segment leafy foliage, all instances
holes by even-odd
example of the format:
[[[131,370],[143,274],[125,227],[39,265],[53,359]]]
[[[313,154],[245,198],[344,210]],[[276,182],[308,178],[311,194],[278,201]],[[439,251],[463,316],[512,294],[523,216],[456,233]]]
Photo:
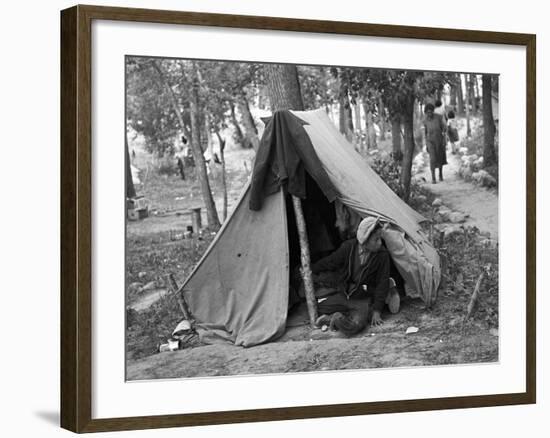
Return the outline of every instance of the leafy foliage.
[[[403,193],[403,188],[400,182],[401,166],[393,160],[385,160],[380,158],[376,158],[371,162],[369,163],[371,167],[398,196],[402,197]],[[424,214],[430,212],[430,206],[435,196],[430,191],[426,189],[414,180],[411,184],[411,193],[407,203],[414,209]]]
[[[498,276],[499,268],[498,247],[482,235],[477,227],[464,227],[463,233],[455,233],[443,239],[436,239],[436,248],[441,256],[447,258],[447,288],[444,295],[455,297],[462,303],[465,309],[470,299],[479,276],[485,269],[486,275],[481,285],[477,310],[474,314],[474,319],[483,321],[491,327],[498,327],[499,323],[498,314],[498,293],[499,289]]]
[[[182,283],[202,256],[213,238],[208,235],[202,238],[170,242],[165,233],[154,236],[137,236],[129,240],[126,268],[127,284],[139,281],[143,282],[156,281],[158,286],[165,286],[167,274],[174,273],[178,285]],[[127,340],[127,352],[131,360],[154,354],[159,343],[167,341],[182,316],[175,299],[165,296],[160,299],[145,310],[138,311],[128,308],[126,312]],[[158,243],[153,247],[151,238]],[[127,298],[136,299],[134,295]],[[167,243],[161,244],[162,239]]]

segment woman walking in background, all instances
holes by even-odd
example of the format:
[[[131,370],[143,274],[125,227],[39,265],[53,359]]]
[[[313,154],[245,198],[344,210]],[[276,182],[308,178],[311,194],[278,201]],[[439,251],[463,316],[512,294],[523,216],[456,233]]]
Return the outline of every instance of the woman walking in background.
[[[436,183],[435,169],[439,169],[439,180],[443,182],[443,175],[442,171],[443,165],[447,164],[446,153],[446,146],[445,135],[447,130],[447,126],[442,116],[434,113],[435,108],[433,104],[429,103],[425,105],[424,111],[426,115],[424,122],[426,145],[427,151],[430,157],[430,166],[432,178],[432,184]]]

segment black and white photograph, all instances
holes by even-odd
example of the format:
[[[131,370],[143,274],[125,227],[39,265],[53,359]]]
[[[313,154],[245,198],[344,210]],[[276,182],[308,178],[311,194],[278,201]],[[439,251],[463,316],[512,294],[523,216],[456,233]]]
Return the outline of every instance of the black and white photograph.
[[[499,75],[476,72],[423,71],[323,65],[304,65],[135,56],[125,56],[126,251],[126,380],[314,372],[402,367],[442,366],[499,362],[499,259],[498,255],[499,117]]]

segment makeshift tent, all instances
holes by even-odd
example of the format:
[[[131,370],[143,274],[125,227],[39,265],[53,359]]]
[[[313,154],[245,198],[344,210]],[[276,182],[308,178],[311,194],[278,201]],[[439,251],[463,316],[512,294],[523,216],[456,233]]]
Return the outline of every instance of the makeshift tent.
[[[302,112],[294,111],[277,111],[267,124],[258,150],[251,181],[246,185],[236,206],[183,286],[185,297],[197,322],[197,329],[204,342],[229,341],[237,345],[253,346],[276,338],[284,333],[289,301],[289,273],[299,261],[299,246],[292,208],[288,193],[301,196],[312,254],[337,248],[334,204],[340,202],[362,217],[371,216],[379,217],[384,225],[383,238],[396,268],[404,281],[406,294],[421,297],[428,306],[435,301],[440,281],[440,263],[438,255],[418,225],[425,219],[399,198],[370,167],[333,125],[323,110]]]

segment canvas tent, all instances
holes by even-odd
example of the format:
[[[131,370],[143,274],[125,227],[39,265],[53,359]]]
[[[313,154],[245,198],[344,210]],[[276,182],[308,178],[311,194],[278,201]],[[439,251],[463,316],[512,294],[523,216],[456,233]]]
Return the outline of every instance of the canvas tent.
[[[291,111],[277,112],[267,124],[257,155],[252,177],[245,187],[236,206],[183,286],[186,299],[197,322],[197,329],[204,342],[228,341],[240,346],[253,346],[276,338],[284,333],[289,301],[289,272],[295,266],[299,250],[293,214],[288,193],[295,193],[301,196],[307,223],[309,217],[321,217],[329,231],[333,231],[334,205],[336,200],[362,216],[377,216],[384,224],[383,238],[394,264],[405,283],[407,294],[421,297],[430,306],[435,300],[440,280],[440,263],[438,255],[418,225],[425,219],[402,201],[384,182],[336,129],[323,110],[303,112]],[[315,223],[308,224],[308,239],[313,248],[319,243]]]

